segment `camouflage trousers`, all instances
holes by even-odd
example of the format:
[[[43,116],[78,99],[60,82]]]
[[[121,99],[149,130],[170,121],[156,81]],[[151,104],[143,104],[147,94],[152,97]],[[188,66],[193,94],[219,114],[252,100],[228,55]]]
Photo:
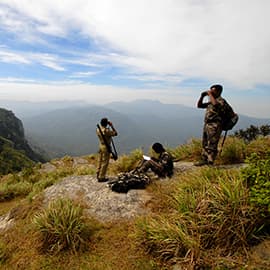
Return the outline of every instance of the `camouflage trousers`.
[[[165,175],[165,173],[156,162],[151,159],[150,160],[144,161],[143,162],[140,168],[139,167],[139,172],[143,173],[147,172],[148,169],[151,169],[152,171],[153,172],[160,177],[164,177]]]
[[[203,148],[202,153],[202,158],[207,161],[211,163],[215,161],[218,151],[218,143],[222,132],[222,128],[220,123],[205,123],[203,130],[202,145]]]
[[[107,169],[109,164],[110,157],[110,153],[108,152],[106,148],[101,148],[99,151],[99,158],[97,172],[97,178],[102,179],[104,179],[106,176]]]

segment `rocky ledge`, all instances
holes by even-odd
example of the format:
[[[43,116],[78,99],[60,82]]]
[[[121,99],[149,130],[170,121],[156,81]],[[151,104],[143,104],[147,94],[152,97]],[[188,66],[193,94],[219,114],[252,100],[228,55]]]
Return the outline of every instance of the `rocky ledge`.
[[[112,221],[119,219],[129,219],[139,215],[146,214],[147,210],[144,206],[150,201],[151,197],[146,190],[131,190],[127,193],[117,193],[110,190],[106,183],[97,182],[97,178],[87,175],[85,176],[72,176],[64,178],[62,181],[48,188],[44,192],[44,197],[45,195],[44,203],[47,204],[51,201],[60,198],[69,198],[77,202],[81,202],[85,209],[86,214],[90,215],[103,222]]]
[[[107,183],[100,183],[93,175],[85,175],[83,176],[69,176],[63,179],[63,180],[44,190],[44,206],[48,205],[52,201],[58,198],[69,198],[82,204],[86,215],[91,216],[103,222],[108,222],[123,219],[131,219],[137,216],[148,214],[150,210],[145,206],[151,201],[151,194],[145,190],[129,190],[128,193],[117,193],[112,191],[107,185]],[[15,220],[14,216],[9,213],[0,217],[0,231],[6,230],[13,225]],[[192,162],[175,162],[175,174],[177,174],[196,169]],[[41,168],[47,171],[54,171],[57,167],[53,165],[47,165],[46,168]],[[238,165],[220,166],[216,166],[222,168],[241,167],[245,164],[236,164]],[[152,181],[170,181],[170,179],[160,180],[154,180]]]

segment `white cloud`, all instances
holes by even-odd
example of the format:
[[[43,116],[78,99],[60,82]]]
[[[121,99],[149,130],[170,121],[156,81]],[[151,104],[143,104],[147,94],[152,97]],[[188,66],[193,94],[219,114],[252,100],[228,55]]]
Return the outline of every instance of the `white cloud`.
[[[6,51],[0,51],[0,62],[11,63],[17,63],[30,64],[30,61],[25,57],[24,56],[17,53],[10,52]]]
[[[89,72],[76,72],[69,77],[74,78],[81,78],[90,77],[95,75],[99,73],[97,72],[87,71]]]
[[[0,78],[0,82],[1,82],[5,83],[6,86],[6,83],[38,83],[35,80],[22,78],[12,77],[7,77],[3,78]]]
[[[0,62],[3,62],[13,64],[33,64],[38,63],[56,71],[63,71],[66,69],[59,63],[63,63],[65,61],[62,59],[60,59],[56,56],[48,54],[34,53],[14,52],[10,51],[5,48],[2,51],[0,47]]]
[[[110,60],[119,65],[127,66],[136,72],[158,75],[175,74],[187,78],[203,78],[213,81],[220,81],[240,87],[245,88],[253,87],[257,84],[270,84],[269,72],[270,68],[270,34],[268,26],[270,22],[269,12],[270,0],[215,0],[184,0],[180,1],[176,0],[90,0],[63,1],[41,0],[0,0],[1,5],[10,7],[1,13],[1,18],[8,18],[6,25],[11,31],[14,26],[17,33],[27,34],[31,37],[43,34],[55,36],[66,36],[70,30],[76,30],[85,36],[89,37],[105,49],[118,51],[118,55],[110,55]],[[63,67],[45,61],[44,64],[56,70],[63,70]]]
[[[0,79],[0,93],[1,99],[40,101],[71,100],[82,100],[90,102],[88,103],[104,104],[113,101],[129,101],[139,99],[158,99],[164,102],[173,103],[182,103],[186,101],[191,101],[192,107],[194,102],[192,95],[188,95],[184,96],[182,91],[174,89],[169,90],[145,89],[132,89],[125,87],[116,87],[108,85],[100,85],[84,84],[77,81],[54,82],[32,83],[26,80],[24,82],[19,78],[4,78]]]
[[[30,56],[34,61],[38,62],[44,66],[45,66],[52,69],[56,71],[64,71],[65,69],[65,68],[61,66],[58,62],[60,62],[58,58],[52,55],[46,54],[31,54]]]
[[[127,74],[123,75],[113,76],[114,79],[128,79],[145,82],[148,82],[148,85],[150,85],[149,82],[152,82],[151,85],[156,87],[160,87],[161,86],[160,83],[164,83],[171,86],[176,85],[174,86],[180,85],[178,84],[184,80],[184,78],[183,77],[174,75],[166,74],[153,75],[151,74],[143,74],[129,73],[131,74]]]

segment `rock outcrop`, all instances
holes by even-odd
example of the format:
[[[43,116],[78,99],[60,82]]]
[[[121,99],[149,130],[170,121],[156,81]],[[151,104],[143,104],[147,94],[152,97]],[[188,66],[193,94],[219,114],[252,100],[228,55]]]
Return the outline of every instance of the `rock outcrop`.
[[[46,207],[50,202],[59,198],[69,198],[76,202],[81,203],[87,216],[90,216],[95,218],[102,222],[109,222],[124,219],[131,219],[141,215],[145,215],[150,214],[150,210],[146,205],[151,202],[152,196],[146,189],[137,189],[129,190],[128,193],[118,193],[114,192],[108,187],[107,183],[101,183],[92,175],[84,175],[82,176],[69,176],[57,183],[49,187],[44,190],[44,206]],[[0,232],[9,228],[15,223],[14,215],[8,213],[5,215],[0,217]],[[187,172],[188,171],[197,169],[192,162],[175,162],[175,174]],[[41,171],[51,172],[56,170],[57,166],[50,163],[46,163],[41,166]],[[82,158],[73,158],[73,166],[76,167],[85,166],[88,162]],[[217,166],[222,168],[241,167],[246,166],[243,164],[234,164],[236,165],[222,166]],[[161,180],[154,178],[153,181],[161,181],[165,183],[172,180],[169,177]]]
[[[130,219],[142,214],[146,214],[148,212],[144,206],[152,198],[146,190],[131,190],[127,193],[117,193],[110,190],[106,183],[97,182],[96,178],[87,174],[86,176],[72,176],[64,178],[62,181],[48,188],[44,192],[45,198],[43,203],[47,204],[54,199],[67,197],[78,202],[82,202],[87,214],[94,217],[103,222],[112,221],[124,218],[125,219]]]

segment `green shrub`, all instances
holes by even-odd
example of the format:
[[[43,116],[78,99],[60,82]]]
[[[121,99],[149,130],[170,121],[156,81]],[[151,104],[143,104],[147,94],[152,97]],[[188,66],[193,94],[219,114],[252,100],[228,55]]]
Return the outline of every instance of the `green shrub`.
[[[63,156],[65,157],[61,158],[61,160],[64,164],[65,166],[69,167],[73,165],[73,161],[74,161],[73,157],[69,156]]]
[[[226,256],[232,252],[244,249],[254,238],[254,234],[262,226],[262,220],[258,213],[258,208],[250,206],[249,196],[249,192],[238,171],[234,170],[228,171],[209,168],[202,168],[202,169],[185,175],[179,176],[179,181],[177,181],[172,189],[174,190],[169,205],[170,213],[160,213],[156,216],[146,218],[138,222],[136,234],[139,242],[143,244],[150,253],[163,259],[173,261],[182,261],[197,267],[208,266],[210,269],[216,262],[216,258],[207,255],[214,249],[221,256]]]
[[[235,164],[244,162],[246,155],[246,145],[243,140],[236,137],[228,136],[230,137],[227,137],[224,144],[220,155],[218,155],[217,162],[217,163],[222,164]],[[223,138],[221,138],[220,143],[222,142]]]
[[[247,142],[251,142],[251,141],[256,139],[260,136],[266,136],[270,134],[270,125],[263,125],[259,127],[253,125],[249,125],[251,126],[245,129],[246,130],[240,129],[240,130],[235,132],[234,135],[245,140]]]
[[[113,166],[112,171],[114,171],[116,173],[122,172],[126,172],[130,171],[136,167],[142,159],[143,152],[139,149],[137,149],[133,151],[128,155],[121,155],[117,161]]]
[[[82,213],[82,208],[73,204],[71,200],[67,199],[59,199],[50,203],[49,207],[34,217],[33,221],[37,229],[41,236],[42,246],[43,250],[50,252],[55,253],[65,250],[70,250],[75,253],[82,248],[85,244],[89,237],[89,230],[85,220]]]
[[[202,144],[200,139],[194,139],[194,138],[185,144],[179,146],[174,149],[170,149],[169,151],[172,155],[175,161],[176,160],[197,160],[200,158],[202,150]]]
[[[3,146],[2,152],[1,150],[0,153],[0,175],[4,175],[10,173],[21,171],[24,168],[32,167],[35,163],[27,157],[23,152],[12,148],[12,147],[7,146]]]
[[[94,175],[95,173],[95,168],[88,166],[79,166],[81,167],[77,167],[75,170],[74,168],[74,174],[79,175]]]
[[[250,189],[250,198],[251,202],[260,208],[263,215],[266,215],[265,211],[268,211],[268,217],[270,214],[270,153],[269,151],[265,158],[266,159],[261,159],[258,154],[252,154],[247,160],[248,166],[242,170],[242,177],[247,183]]]
[[[53,185],[56,181],[57,179],[53,177],[48,176],[44,178],[39,179],[41,180],[37,182],[33,185],[31,190],[26,194],[28,199],[31,201],[32,198],[36,195],[41,192],[48,187]]]
[[[259,138],[249,143],[246,148],[247,148],[246,153],[247,151],[247,156],[249,156],[255,153],[261,158],[265,158],[270,150],[270,137],[259,137]]]
[[[32,189],[32,184],[24,181],[23,182],[8,184],[2,184],[0,187],[1,200],[0,201],[8,201],[16,197],[26,196]]]
[[[178,258],[185,257],[189,252],[193,253],[194,250],[198,250],[198,243],[194,237],[190,232],[188,228],[190,224],[186,224],[186,220],[184,218],[180,223],[180,216],[178,220],[172,219],[172,216],[156,216],[156,218],[150,218],[139,219],[136,224],[137,228],[136,233],[137,240],[146,248],[146,251],[159,258],[166,261],[171,260]]]

